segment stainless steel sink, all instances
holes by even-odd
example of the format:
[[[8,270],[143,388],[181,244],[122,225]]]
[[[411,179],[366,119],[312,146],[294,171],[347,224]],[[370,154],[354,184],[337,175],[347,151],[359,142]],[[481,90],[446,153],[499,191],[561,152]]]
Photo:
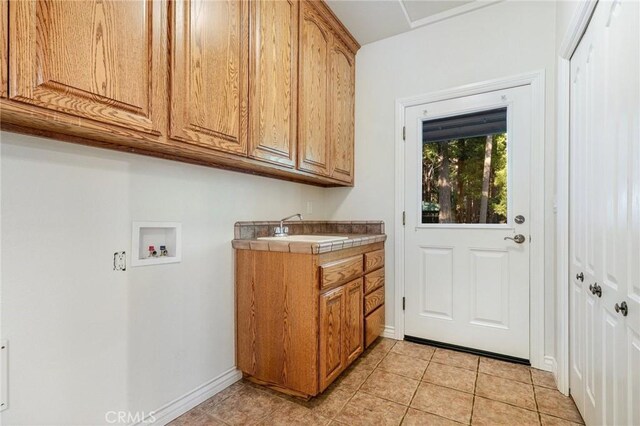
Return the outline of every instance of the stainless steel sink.
[[[348,239],[348,237],[344,236],[318,235],[288,235],[290,236],[274,237],[259,237],[258,240],[278,241],[289,242],[319,243],[324,243],[331,242],[340,241]]]

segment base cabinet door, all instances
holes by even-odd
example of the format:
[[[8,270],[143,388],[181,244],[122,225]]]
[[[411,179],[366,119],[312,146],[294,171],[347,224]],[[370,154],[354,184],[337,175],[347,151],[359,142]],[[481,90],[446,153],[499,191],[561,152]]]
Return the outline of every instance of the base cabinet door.
[[[79,0],[75,1],[39,0],[35,1],[11,1],[9,9],[9,98],[15,101],[29,104],[52,111],[67,113],[79,120],[88,119],[157,135],[163,133],[165,120],[166,98],[165,75],[166,2],[162,1]],[[4,1],[0,11],[5,16],[7,5]],[[3,69],[0,77],[5,78]]]
[[[343,347],[345,338],[345,318],[346,296],[346,286],[342,286],[320,295],[320,340],[319,344],[320,350],[319,356],[320,364],[320,378],[319,383],[321,392],[344,370],[346,358],[343,351]]]
[[[345,367],[355,360],[363,351],[363,279],[357,279],[345,285],[346,300],[345,321],[345,338],[344,342],[345,352]]]
[[[175,140],[227,152],[247,155],[248,101],[248,0],[178,0],[173,2],[171,70],[171,108],[170,137]]]

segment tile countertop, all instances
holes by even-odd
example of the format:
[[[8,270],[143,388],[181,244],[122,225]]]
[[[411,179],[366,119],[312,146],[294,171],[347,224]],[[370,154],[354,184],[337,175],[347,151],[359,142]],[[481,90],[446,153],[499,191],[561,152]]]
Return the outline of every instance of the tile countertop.
[[[383,242],[387,239],[384,230],[384,222],[380,221],[292,221],[286,222],[290,235],[310,235],[347,236],[346,240],[322,243],[298,242],[261,240],[257,238],[272,236],[274,227],[279,226],[279,221],[265,221],[263,222],[236,222],[234,229],[234,239],[231,246],[235,249],[273,251],[284,252],[318,254],[374,243]]]

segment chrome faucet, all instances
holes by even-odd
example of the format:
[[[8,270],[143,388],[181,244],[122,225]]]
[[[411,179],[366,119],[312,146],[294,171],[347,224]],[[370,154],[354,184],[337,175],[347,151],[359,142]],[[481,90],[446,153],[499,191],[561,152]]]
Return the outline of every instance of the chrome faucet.
[[[284,218],[280,220],[280,226],[275,228],[274,232],[274,236],[277,237],[284,237],[288,236],[288,231],[289,231],[288,227],[284,227],[284,222],[295,217],[297,217],[301,220],[303,220],[302,214],[298,213]]]

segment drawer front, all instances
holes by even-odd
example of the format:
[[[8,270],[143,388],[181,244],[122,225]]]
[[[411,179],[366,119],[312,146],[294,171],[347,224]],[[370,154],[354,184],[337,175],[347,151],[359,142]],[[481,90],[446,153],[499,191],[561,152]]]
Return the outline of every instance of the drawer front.
[[[384,250],[378,250],[365,254],[365,272],[373,271],[374,270],[380,268],[384,266]]]
[[[386,290],[382,287],[365,296],[365,315],[367,315],[373,311],[384,303],[384,291]]]
[[[368,294],[384,285],[385,275],[385,269],[381,268],[366,275],[364,283],[364,293]]]
[[[363,272],[363,255],[359,255],[325,264],[320,266],[321,272],[321,289],[326,289],[338,286],[361,276]]]
[[[382,332],[384,326],[385,320],[385,308],[384,304],[376,310],[372,312],[372,313],[365,317],[365,347],[369,347]]]

